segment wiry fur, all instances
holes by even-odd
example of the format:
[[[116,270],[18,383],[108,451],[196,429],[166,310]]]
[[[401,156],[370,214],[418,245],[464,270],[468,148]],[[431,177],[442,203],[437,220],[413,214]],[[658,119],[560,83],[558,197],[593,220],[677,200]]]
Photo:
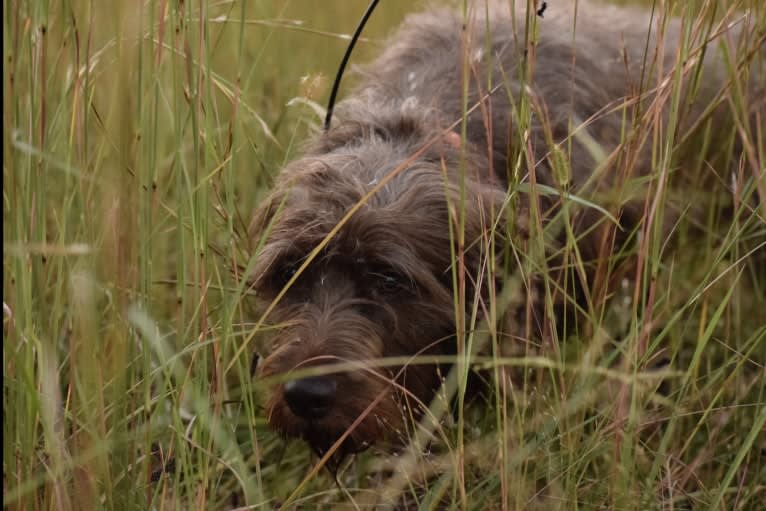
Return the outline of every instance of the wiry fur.
[[[492,248],[510,245],[524,253],[532,221],[548,222],[559,211],[560,197],[541,193],[532,205],[528,195],[508,188],[530,180],[554,189],[586,192],[597,202],[620,218],[623,232],[632,233],[642,208],[644,187],[635,185],[635,176],[650,174],[650,143],[630,133],[649,133],[638,125],[663,120],[646,112],[662,111],[672,87],[654,90],[658,73],[671,79],[681,30],[677,19],[668,23],[661,52],[648,12],[580,3],[576,36],[571,35],[575,20],[566,2],[550,2],[544,18],[538,20],[540,39],[534,47],[524,45],[524,9],[518,9],[515,29],[507,5],[492,5],[489,23],[478,14],[462,31],[463,19],[453,11],[438,9],[410,16],[388,43],[380,58],[361,72],[361,82],[349,99],[340,104],[331,129],[315,138],[302,158],[287,165],[279,175],[272,195],[253,221],[254,236],[267,235],[256,269],[256,286],[264,305],[280,297],[268,320],[279,327],[270,354],[261,365],[260,377],[287,375],[296,370],[342,362],[358,362],[364,368],[336,373],[339,389],[336,404],[328,415],[312,422],[295,416],[284,402],[281,385],[276,385],[267,407],[270,424],[285,435],[303,437],[321,452],[331,446],[377,398],[378,403],[351,431],[342,451],[358,450],[402,427],[403,416],[414,403],[428,403],[441,380],[434,365],[416,364],[385,368],[375,363],[383,358],[455,354],[456,328],[453,270],[465,269],[465,296],[487,296],[489,285],[486,267]],[[503,342],[512,345],[544,336],[546,326],[535,300],[534,277],[525,274],[526,300],[510,304],[501,325]],[[591,208],[581,208],[571,219],[586,260],[613,248],[615,229]],[[726,78],[722,66],[710,48],[699,100],[683,110],[682,126],[691,126]],[[519,133],[518,100],[525,93],[534,107],[528,133]],[[467,104],[466,139],[456,144],[461,125],[448,129],[463,116],[463,78],[468,82]],[[281,291],[317,246],[326,243],[280,298]],[[555,176],[550,163],[562,157],[571,170],[568,176]],[[526,58],[534,58],[534,72],[523,86],[520,73]],[[513,272],[519,258],[518,251],[497,264]],[[453,268],[452,248],[457,252],[460,268]],[[356,210],[338,230],[338,223],[356,206]],[[532,153],[524,156],[523,137]]]

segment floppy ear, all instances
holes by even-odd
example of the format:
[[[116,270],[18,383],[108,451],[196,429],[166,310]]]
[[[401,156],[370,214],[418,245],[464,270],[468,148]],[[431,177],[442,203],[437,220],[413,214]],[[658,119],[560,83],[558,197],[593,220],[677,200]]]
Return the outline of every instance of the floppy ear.
[[[287,192],[281,187],[276,187],[259,205],[253,214],[248,229],[248,252],[251,262],[248,266],[249,275],[248,280],[254,287],[260,284],[266,272],[275,262],[279,249],[268,242],[273,230],[277,227],[276,223],[283,211],[287,206],[291,188]]]
[[[291,187],[286,188],[287,192],[281,187],[276,187],[258,206],[252,216],[248,229],[248,238],[250,242],[250,248],[254,249],[265,241],[263,238],[267,237],[271,230],[276,219],[286,206],[291,189]]]
[[[273,197],[270,195],[262,201],[252,215],[247,231],[247,246],[249,254],[253,255],[260,250],[263,245],[270,230],[269,227],[272,223],[276,215],[277,208],[274,203]]]
[[[463,162],[459,162],[460,151],[454,151],[449,161],[442,161],[447,170],[447,198],[450,222],[456,250],[463,261],[466,272],[466,279],[475,283],[486,281],[487,259],[492,252],[505,245],[509,217],[507,195],[504,184],[487,176],[487,167],[486,158],[477,154],[468,154]],[[462,144],[461,138],[453,132],[454,137],[445,136],[445,144]],[[471,152],[471,148],[467,146],[466,151]]]
[[[479,321],[472,327],[484,329],[482,319],[489,321],[489,311],[493,309],[498,311],[490,330],[509,333],[511,337],[522,338],[533,336],[542,331],[542,296],[539,277],[532,268],[538,267],[536,263],[526,266],[530,258],[547,256],[535,249],[536,244],[530,237],[530,198],[528,193],[511,190],[499,179],[493,180],[487,175],[486,168],[468,169],[462,183],[462,193],[458,184],[453,184],[450,196],[450,215],[454,233],[458,233],[462,225],[463,241],[463,263],[466,294],[466,321],[470,316],[470,310],[478,304]],[[506,339],[502,348],[503,353],[509,354],[523,348],[523,344]],[[474,161],[475,155],[471,155],[469,161]]]
[[[516,193],[511,196],[504,178],[490,175],[489,169],[490,165],[486,154],[469,142],[464,142],[457,133],[450,131],[443,135],[444,146],[450,150],[442,155],[442,164],[446,169],[448,184],[448,198],[453,229],[461,228],[467,250],[479,243],[488,244],[492,239],[494,245],[503,246],[508,235],[517,231],[517,223],[526,233],[526,217],[528,197],[524,194]]]

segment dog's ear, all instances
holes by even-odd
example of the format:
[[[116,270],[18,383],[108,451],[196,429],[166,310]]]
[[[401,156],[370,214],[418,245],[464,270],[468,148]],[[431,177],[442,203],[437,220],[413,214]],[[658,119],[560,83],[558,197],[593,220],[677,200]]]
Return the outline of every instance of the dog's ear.
[[[505,245],[509,231],[509,223],[514,221],[510,214],[510,204],[509,197],[505,189],[500,183],[472,180],[465,180],[465,208],[463,224],[466,248],[471,249],[470,245],[481,245],[481,252],[485,253],[493,247],[497,249]]]
[[[527,254],[530,243],[529,230],[529,198],[527,194],[509,192],[501,183],[490,183],[473,179],[465,179],[463,216],[453,214],[453,226],[459,226],[462,219],[463,239],[463,254],[458,256],[463,272],[458,271],[458,278],[465,281],[465,292],[466,322],[473,314],[474,308],[478,306],[477,322],[466,328],[485,328],[485,321],[495,321],[491,329],[503,332],[512,332],[514,336],[524,335],[528,332],[541,330],[541,303],[537,280],[533,273],[520,271],[519,264]],[[515,350],[525,345],[514,342],[502,342],[501,353],[509,356],[518,354]],[[476,347],[487,341],[487,337],[481,337]],[[497,315],[485,315],[493,309],[497,311]]]
[[[258,205],[252,216],[248,229],[248,239],[257,246],[259,239],[267,230],[267,226],[271,224],[276,215],[278,208],[275,202],[273,195],[269,195]]]
[[[262,200],[253,213],[247,231],[248,247],[251,253],[258,251],[265,243],[275,225],[276,221],[287,206],[290,193],[293,189],[290,187],[278,187]]]
[[[443,134],[444,145],[454,150],[442,155],[441,163],[448,182],[447,198],[450,205],[453,227],[462,228],[466,245],[488,240],[490,236],[506,236],[508,223],[513,221],[511,207],[518,207],[518,201],[513,202],[514,197],[510,197],[504,180],[497,176],[491,176],[487,171],[489,164],[488,158],[472,144],[463,140],[457,132],[450,131]]]
[[[466,267],[475,273],[480,267],[486,267],[485,260],[491,250],[504,246],[509,218],[509,204],[505,187],[500,181],[490,179],[483,168],[470,168],[470,165],[482,164],[483,158],[473,155],[462,166],[457,157],[453,161],[445,162],[448,174],[447,197],[450,220],[457,248],[464,251],[466,259]],[[456,135],[452,141],[457,143],[461,139]]]

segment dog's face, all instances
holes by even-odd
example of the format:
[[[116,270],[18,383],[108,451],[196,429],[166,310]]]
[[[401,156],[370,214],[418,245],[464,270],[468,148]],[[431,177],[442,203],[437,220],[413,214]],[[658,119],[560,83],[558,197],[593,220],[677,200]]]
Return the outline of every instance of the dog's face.
[[[296,161],[283,170],[268,205],[257,215],[256,232],[267,234],[259,255],[256,273],[256,289],[265,306],[278,299],[267,320],[276,327],[269,355],[260,365],[260,377],[281,376],[282,381],[274,386],[267,410],[271,427],[289,436],[305,438],[317,452],[324,452],[348,431],[339,453],[354,452],[384,438],[405,436],[404,421],[429,402],[441,380],[437,365],[420,363],[414,358],[453,353],[455,331],[450,238],[450,200],[458,197],[455,185],[446,180],[441,157],[422,158],[408,163],[408,154],[379,139],[365,141],[364,151],[337,151]],[[343,219],[388,173],[399,168],[405,169],[367,200],[349,217]],[[465,231],[478,229],[479,215],[469,215]],[[390,357],[399,357],[392,364],[384,364]],[[475,204],[476,192],[466,203]]]

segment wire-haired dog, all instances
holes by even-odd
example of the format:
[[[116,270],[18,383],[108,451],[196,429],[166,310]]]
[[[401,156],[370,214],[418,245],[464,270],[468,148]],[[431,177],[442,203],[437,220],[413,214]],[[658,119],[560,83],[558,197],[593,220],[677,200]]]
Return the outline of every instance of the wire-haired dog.
[[[606,257],[637,228],[648,181],[651,172],[647,125],[669,122],[664,115],[678,79],[696,95],[683,95],[676,126],[680,137],[697,122],[728,77],[711,47],[705,54],[703,78],[691,86],[690,72],[704,53],[698,49],[686,56],[686,66],[675,76],[681,27],[674,19],[661,32],[644,11],[580,4],[576,26],[569,2],[555,2],[539,17],[517,8],[514,21],[507,5],[492,5],[488,21],[482,13],[467,20],[448,10],[433,10],[411,16],[388,42],[381,56],[361,72],[361,83],[339,107],[332,129],[316,137],[302,158],[282,169],[272,195],[253,220],[253,235],[265,240],[258,256],[255,284],[271,322],[278,326],[269,355],[260,366],[260,376],[281,376],[268,403],[269,424],[286,435],[304,438],[320,453],[337,443],[340,453],[358,450],[395,432],[432,399],[449,364],[443,363],[466,346],[465,336],[482,320],[503,354],[552,334],[557,316],[540,303],[543,292],[537,273],[547,273],[549,304],[577,305],[572,296],[588,295],[592,301],[607,295],[608,283],[590,281],[600,257]],[[577,239],[579,270],[564,271],[569,259],[554,249],[565,236]],[[500,300],[500,285],[515,281],[518,292]],[[674,172],[673,185],[696,178],[685,172]],[[527,24],[537,24],[539,39],[524,35]],[[573,192],[593,203],[571,199]]]

